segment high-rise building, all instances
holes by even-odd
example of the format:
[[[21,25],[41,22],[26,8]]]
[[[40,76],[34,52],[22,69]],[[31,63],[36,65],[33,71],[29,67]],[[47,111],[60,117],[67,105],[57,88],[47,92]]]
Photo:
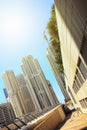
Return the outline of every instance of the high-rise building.
[[[57,65],[55,61],[55,54],[51,47],[50,47],[48,48],[47,49],[46,56],[50,65],[53,72],[57,81],[62,92],[64,97],[65,102],[69,100],[70,100],[70,98],[66,90],[64,84],[65,86],[63,74],[58,71],[58,69]]]
[[[14,72],[10,70],[9,70],[5,72],[4,72],[2,77],[3,77],[4,82],[9,96],[8,97],[8,101],[11,102],[12,105],[15,112],[16,116],[19,116],[17,117],[21,116],[26,113],[25,101],[22,93],[19,86],[15,76]]]
[[[66,86],[67,86],[67,90],[74,104],[75,108],[79,108],[82,112],[87,112],[87,0],[55,0],[55,6],[57,22],[59,35],[60,41],[61,49],[63,64],[64,69]]]
[[[22,67],[21,65],[24,75],[24,76],[28,85],[27,86],[28,90],[30,93],[34,103],[35,107],[35,109],[41,111],[43,109],[48,108],[46,107],[51,106],[55,104],[55,102],[49,89],[48,86],[46,79],[40,66],[37,60],[35,59],[30,55],[25,57],[24,57],[22,61]]]
[[[12,107],[10,103],[9,102],[7,103],[0,104],[0,126],[2,126],[3,124],[7,124],[6,125],[11,123],[16,117]]]
[[[16,76],[16,78],[20,87],[20,90],[23,95],[25,101],[25,105],[27,113],[29,113],[35,111],[35,107],[33,101],[29,92],[26,85],[27,85],[25,80],[23,74],[20,74]]]
[[[55,105],[59,104],[59,102],[53,89],[51,84],[49,80],[47,80],[47,83],[50,91],[52,95],[55,102]]]
[[[4,93],[6,100],[8,97],[8,93],[6,88],[3,88]]]

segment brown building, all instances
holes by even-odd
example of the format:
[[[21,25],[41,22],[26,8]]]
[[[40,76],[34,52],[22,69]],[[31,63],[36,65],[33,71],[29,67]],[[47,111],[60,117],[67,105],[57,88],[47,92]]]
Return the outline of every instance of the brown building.
[[[16,117],[14,113],[13,109],[10,103],[8,102],[9,103],[0,104],[0,126],[3,124],[10,124]]]

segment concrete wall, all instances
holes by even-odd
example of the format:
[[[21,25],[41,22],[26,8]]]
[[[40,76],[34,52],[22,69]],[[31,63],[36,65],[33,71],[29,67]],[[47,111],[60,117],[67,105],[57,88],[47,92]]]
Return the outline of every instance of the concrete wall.
[[[20,126],[22,130],[54,130],[63,120],[64,122],[65,117],[66,117],[61,105],[60,105],[56,107],[51,110],[43,115],[32,121],[26,124],[28,125],[24,126],[23,125],[23,124],[19,122],[16,122],[16,124]],[[18,128],[14,125],[12,124],[11,124],[10,123],[9,128],[14,129]],[[8,130],[6,129],[5,128],[5,127],[1,130]]]
[[[34,128],[34,130],[54,130],[65,118],[65,114],[63,110],[61,105],[55,109],[49,114],[48,115],[43,121]]]

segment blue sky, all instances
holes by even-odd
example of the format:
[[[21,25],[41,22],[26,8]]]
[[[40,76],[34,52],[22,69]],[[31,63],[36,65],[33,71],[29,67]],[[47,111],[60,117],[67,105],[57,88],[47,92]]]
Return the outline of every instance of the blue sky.
[[[64,102],[64,98],[56,81],[46,58],[46,49],[48,46],[47,42],[45,41],[43,37],[43,33],[46,28],[47,23],[49,20],[51,12],[51,7],[54,2],[54,0],[48,0],[50,1],[45,0],[41,1],[42,0],[32,0],[34,1],[26,0],[2,0],[4,1],[0,1],[0,103],[2,103],[6,101],[4,96],[3,89],[5,87],[2,79],[2,73],[6,70],[12,69],[16,75],[22,72],[20,66],[22,62],[21,62],[23,57],[30,54],[33,55],[34,58],[37,58],[42,68],[47,79],[50,80],[50,81],[57,96],[61,103],[62,102],[63,103]]]

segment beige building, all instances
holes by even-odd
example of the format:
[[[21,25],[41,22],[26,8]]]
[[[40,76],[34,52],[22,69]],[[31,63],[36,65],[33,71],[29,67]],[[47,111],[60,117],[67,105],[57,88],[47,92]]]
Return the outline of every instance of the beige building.
[[[27,113],[26,107],[25,100],[21,91],[18,83],[15,76],[14,72],[10,70],[4,72],[2,77],[4,81],[5,85],[7,89],[8,94],[9,96],[8,97],[8,101],[11,102],[12,105],[15,113],[17,117],[18,115],[18,117],[24,115],[26,113]]]
[[[16,117],[12,107],[10,103],[9,102],[7,103],[0,104],[0,126],[2,126],[4,124],[10,124]]]
[[[55,102],[55,105],[60,104],[55,93],[49,80],[47,80],[47,83],[50,91]]]
[[[80,108],[82,112],[86,112],[87,114],[87,0],[55,0],[56,17],[57,19],[58,28],[59,36],[60,40],[62,57],[64,69],[66,86],[67,86],[67,90],[74,104],[75,108]]]
[[[28,90],[31,95],[33,101],[35,106],[35,109],[41,111],[41,110],[46,108],[55,104],[55,102],[49,89],[48,86],[46,79],[40,66],[37,60],[35,59],[30,55],[25,57],[24,57],[22,61],[22,67],[21,65],[24,74],[25,80],[26,78],[27,86]]]
[[[26,112],[29,113],[35,111],[35,107],[33,101],[29,92],[27,88],[26,82],[24,78],[23,74],[20,74],[16,76],[17,81],[20,87],[20,91],[22,92],[25,102]]]
[[[62,92],[64,97],[65,102],[69,100],[70,100],[70,98],[66,90],[64,85],[65,85],[63,73],[58,72],[58,68],[56,63],[55,60],[55,54],[51,46],[50,45],[48,49],[47,47],[46,56],[53,72],[57,81]]]

